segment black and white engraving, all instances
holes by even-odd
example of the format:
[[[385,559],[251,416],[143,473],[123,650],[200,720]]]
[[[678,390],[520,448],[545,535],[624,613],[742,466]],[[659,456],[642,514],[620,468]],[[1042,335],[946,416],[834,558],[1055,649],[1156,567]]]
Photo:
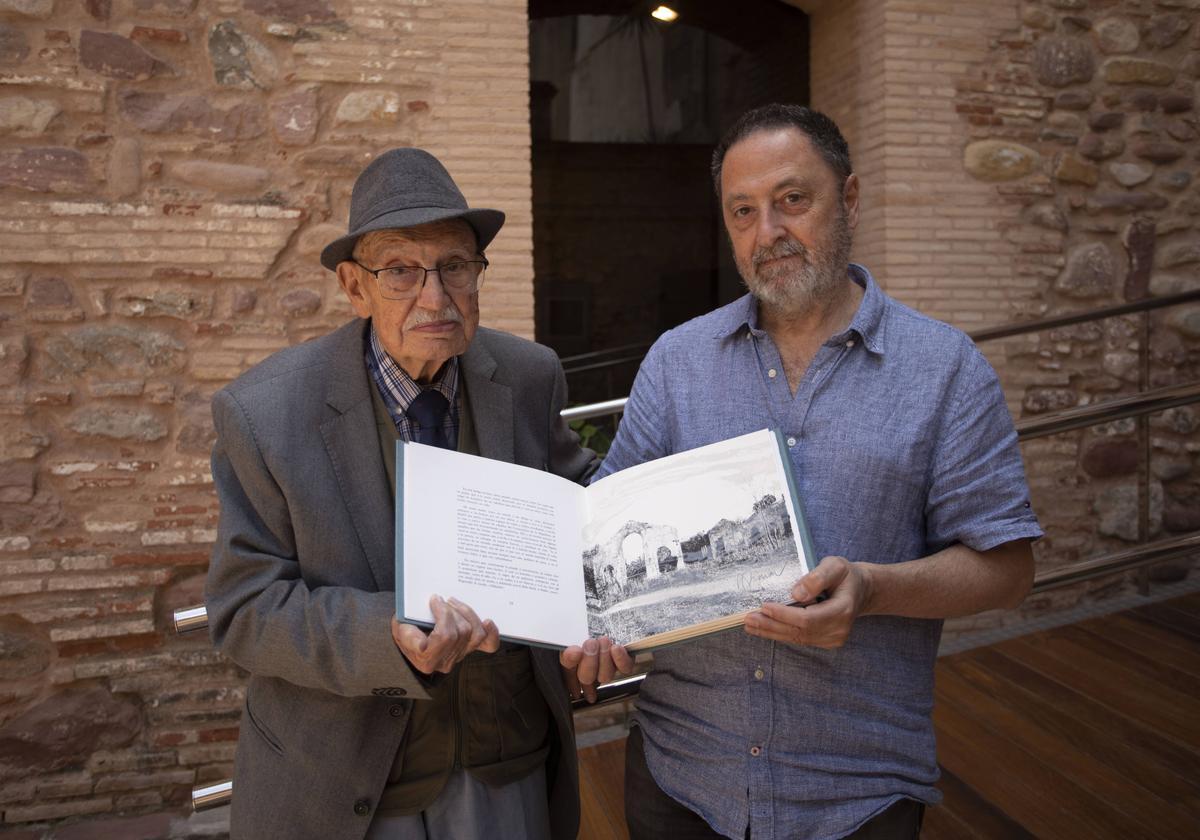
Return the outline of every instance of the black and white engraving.
[[[795,517],[779,452],[747,436],[673,457],[669,470],[660,460],[651,474],[634,468],[608,477],[590,487],[591,514],[584,530],[584,578],[590,634],[606,634],[623,644],[675,628],[754,610],[766,600],[788,601],[791,586],[806,570],[801,541],[796,539]]]

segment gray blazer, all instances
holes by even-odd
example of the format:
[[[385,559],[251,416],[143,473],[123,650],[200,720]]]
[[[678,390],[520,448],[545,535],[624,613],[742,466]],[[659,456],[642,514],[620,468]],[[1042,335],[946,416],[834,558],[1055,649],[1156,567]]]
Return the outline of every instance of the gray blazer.
[[[251,674],[235,762],[232,832],[233,838],[363,838],[405,732],[412,702],[428,695],[394,644],[388,627],[394,612],[393,507],[380,449],[362,348],[367,321],[357,320],[325,336],[275,354],[220,391],[212,402],[217,437],[211,467],[220,503],[220,520],[206,587],[210,630],[215,646]],[[550,471],[581,482],[598,464],[558,415],[565,402],[565,380],[558,360],[549,348],[481,327],[461,361],[481,455]],[[571,714],[554,651],[533,649],[536,678],[556,721],[557,739],[546,766],[554,837],[575,838],[579,819],[578,778]]]

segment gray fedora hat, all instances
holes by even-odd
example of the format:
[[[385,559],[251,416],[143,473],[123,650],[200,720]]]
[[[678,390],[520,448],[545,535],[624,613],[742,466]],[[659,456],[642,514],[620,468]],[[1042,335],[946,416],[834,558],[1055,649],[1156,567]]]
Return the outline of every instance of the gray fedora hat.
[[[357,178],[352,191],[348,233],[327,245],[321,253],[321,264],[334,271],[339,262],[351,259],[357,238],[370,231],[405,228],[448,219],[460,218],[469,223],[476,233],[480,251],[486,248],[503,225],[505,213],[491,209],[469,209],[464,197],[443,165],[429,153],[417,148],[396,148],[383,153],[374,159]]]

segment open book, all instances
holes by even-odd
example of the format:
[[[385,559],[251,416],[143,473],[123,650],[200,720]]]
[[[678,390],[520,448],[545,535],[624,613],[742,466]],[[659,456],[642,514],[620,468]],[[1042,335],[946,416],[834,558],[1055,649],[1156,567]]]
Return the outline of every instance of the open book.
[[[454,596],[496,623],[505,639],[555,647],[579,644],[590,636],[606,635],[634,650],[648,649],[740,625],[746,614],[769,600],[788,603],[793,583],[814,566],[809,538],[780,434],[764,430],[634,466],[584,487],[551,473],[419,444],[397,443],[396,568],[397,616],[426,627],[433,622],[428,603],[431,595]]]

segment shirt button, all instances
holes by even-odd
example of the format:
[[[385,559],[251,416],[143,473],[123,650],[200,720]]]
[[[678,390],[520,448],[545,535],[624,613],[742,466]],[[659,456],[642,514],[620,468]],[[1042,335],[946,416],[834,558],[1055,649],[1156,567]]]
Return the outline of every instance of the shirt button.
[[[762,750],[759,746],[753,746],[750,750],[750,754],[756,757],[760,755]]]
[[[755,679],[760,680],[764,678],[765,674],[764,670],[760,668],[755,668],[754,675]]]
[[[367,799],[360,799],[354,803],[353,808],[354,813],[359,816],[366,816],[370,813],[371,807],[371,802]]]
[[[777,375],[777,370],[772,368],[773,369],[769,369],[768,373],[768,377],[771,378],[775,378]]]
[[[393,717],[401,717],[404,713],[404,707],[400,705],[393,705],[389,707],[389,715]]]
[[[789,447],[794,447],[797,442],[795,437],[789,437],[786,442]]]
[[[846,346],[851,349],[855,344],[855,340],[851,339],[846,342]]]

